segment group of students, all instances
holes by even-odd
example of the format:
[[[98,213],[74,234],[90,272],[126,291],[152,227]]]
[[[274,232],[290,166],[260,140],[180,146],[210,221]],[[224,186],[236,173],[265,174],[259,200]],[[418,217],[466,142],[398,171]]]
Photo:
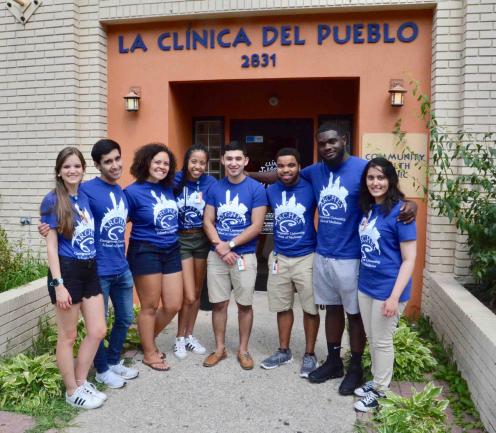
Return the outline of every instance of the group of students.
[[[222,157],[226,177],[218,181],[206,174],[209,153],[202,145],[193,145],[185,154],[182,170],[176,174],[176,159],[168,147],[159,143],[146,144],[136,151],[131,168],[135,182],[122,190],[117,182],[122,174],[121,148],[114,140],[99,140],[90,153],[100,176],[82,184],[86,163],[77,147],[64,148],[58,155],[55,166],[56,187],[42,201],[40,233],[46,237],[49,267],[48,290],[57,315],[57,361],[66,389],[66,401],[73,406],[90,409],[100,407],[107,397],[86,379],[93,360],[97,381],[117,389],[138,375],[138,370],[125,366],[119,356],[133,316],[132,292],[135,285],[141,306],[137,321],[145,365],[160,372],[171,369],[155,338],[178,315],[178,326],[173,352],[180,360],[189,353],[206,354],[206,348],[192,335],[206,273],[216,350],[206,357],[202,365],[211,368],[228,356],[225,346],[227,310],[232,292],[237,303],[240,341],[237,357],[242,369],[253,369],[254,363],[248,349],[253,320],[252,300],[257,270],[256,248],[268,204],[274,209],[274,250],[269,259],[268,297],[270,310],[278,313],[279,349],[260,364],[267,370],[293,361],[289,346],[293,317],[293,297],[296,289],[304,312],[305,352],[299,374],[315,384],[344,375],[340,352],[346,312],[349,323],[351,354],[350,365],[339,390],[342,395],[356,394],[362,398],[354,406],[363,412],[375,407],[391,381],[394,356],[391,338],[409,295],[416,248],[415,208],[398,189],[398,177],[392,164],[381,157],[368,162],[346,154],[344,137],[327,124],[317,131],[318,151],[323,161],[300,170],[300,158],[297,149],[283,148],[276,154],[277,173],[250,176],[244,171],[249,159],[244,146],[235,142],[225,145]],[[326,318],[327,360],[319,367],[314,351],[319,325],[318,304],[327,306]],[[361,359],[367,334],[371,350],[373,381],[363,384]],[[74,364],[72,352],[80,312],[84,318],[87,331]],[[106,349],[103,344],[109,297],[115,310],[115,320]],[[132,223],[127,258],[125,254],[125,230],[128,220]],[[252,177],[271,183],[267,190]],[[318,213],[318,231],[314,227],[314,214]]]

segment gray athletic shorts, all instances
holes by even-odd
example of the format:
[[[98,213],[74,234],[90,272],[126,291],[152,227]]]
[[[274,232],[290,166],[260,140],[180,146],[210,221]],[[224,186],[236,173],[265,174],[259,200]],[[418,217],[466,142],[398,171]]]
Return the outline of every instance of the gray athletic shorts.
[[[327,258],[316,253],[314,257],[313,272],[314,300],[317,305],[343,305],[344,310],[350,314],[355,314],[359,313],[358,297],[358,275],[360,259],[339,259]]]

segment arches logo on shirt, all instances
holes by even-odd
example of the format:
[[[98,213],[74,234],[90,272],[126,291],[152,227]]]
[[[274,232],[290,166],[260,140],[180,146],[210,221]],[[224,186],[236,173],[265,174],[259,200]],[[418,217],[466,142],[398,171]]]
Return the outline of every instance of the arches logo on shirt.
[[[160,234],[166,233],[171,230],[176,230],[177,206],[175,200],[169,200],[161,193],[159,198],[153,189],[150,194],[155,198],[156,202],[153,206],[154,223],[157,228],[162,230],[157,230],[157,233]]]
[[[107,234],[107,239],[100,238],[102,243],[114,244],[117,243],[121,244],[124,242],[123,233],[124,233],[127,219],[128,211],[122,198],[121,198],[118,204],[113,192],[109,192],[109,196],[113,206],[105,212],[100,225],[100,234],[105,233]]]
[[[232,226],[240,225],[244,225],[246,222],[246,217],[245,215],[248,209],[244,204],[239,202],[239,197],[237,194],[232,201],[231,198],[231,191],[226,189],[226,202],[223,204],[221,203],[217,210],[217,218],[219,223],[222,228],[226,230],[230,230]]]
[[[186,225],[192,225],[202,220],[203,216],[203,210],[205,206],[205,202],[202,198],[202,193],[198,191],[194,191],[190,194],[188,194],[188,190],[185,186],[183,196],[177,198],[177,206],[179,210],[182,220]]]
[[[81,207],[77,204],[75,204],[75,208],[77,212],[79,217],[76,222],[72,239],[71,244],[74,249],[79,248],[83,254],[78,254],[76,251],[76,256],[84,256],[91,253],[91,249],[90,247],[94,245],[94,220],[89,213],[87,209]]]
[[[302,204],[296,202],[296,198],[294,194],[288,201],[287,198],[287,191],[282,191],[282,201],[280,205],[277,205],[274,211],[275,214],[276,226],[280,230],[280,234],[283,238],[290,233],[295,234],[298,232],[304,232],[305,219],[304,216],[306,209]]]
[[[340,185],[340,177],[337,176],[335,180],[333,178],[333,173],[330,173],[328,186],[323,187],[320,193],[318,206],[323,216],[330,216],[332,211],[343,208],[345,212],[347,208],[346,198],[348,195],[348,191],[345,187]]]
[[[367,254],[372,252],[376,250],[380,256],[381,253],[379,245],[380,233],[376,227],[377,217],[368,223],[365,216],[361,222],[359,226],[359,231],[361,246],[362,263],[367,264],[370,266],[375,267],[375,265],[379,263],[378,261],[367,258]]]

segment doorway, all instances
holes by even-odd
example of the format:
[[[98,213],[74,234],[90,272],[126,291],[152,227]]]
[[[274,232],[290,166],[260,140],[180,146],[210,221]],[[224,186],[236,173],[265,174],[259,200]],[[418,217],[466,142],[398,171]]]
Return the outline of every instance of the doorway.
[[[274,171],[276,167],[275,156],[277,151],[285,147],[297,148],[300,153],[302,167],[309,165],[313,162],[313,119],[245,119],[241,120],[230,120],[230,139],[246,144],[249,160],[247,171],[255,172],[266,171]],[[267,262],[270,253],[274,247],[272,229],[274,217],[273,212],[269,209],[259,241],[257,250],[258,268],[255,290],[266,291],[268,272]]]

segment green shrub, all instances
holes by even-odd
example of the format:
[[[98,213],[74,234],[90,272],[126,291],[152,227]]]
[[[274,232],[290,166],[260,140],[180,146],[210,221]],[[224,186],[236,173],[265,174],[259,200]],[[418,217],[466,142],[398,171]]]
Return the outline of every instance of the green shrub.
[[[0,407],[6,408],[27,409],[33,409],[45,404],[51,399],[62,395],[61,387],[62,380],[56,364],[54,355],[48,354],[32,357],[22,354],[18,355],[0,362]]]
[[[448,400],[440,400],[439,397],[443,388],[435,387],[432,383],[428,383],[420,393],[413,389],[413,393],[411,397],[403,397],[390,392],[387,393],[386,398],[380,399],[380,410],[375,413],[374,420],[374,425],[378,433],[447,433],[446,420],[446,416],[445,411],[448,405]]]
[[[393,380],[402,381],[422,381],[425,373],[432,371],[437,364],[437,362],[433,356],[427,343],[421,339],[416,331],[412,330],[406,320],[401,319],[394,335],[393,340],[395,353],[394,372]],[[365,369],[370,369],[371,365],[371,359],[369,349],[367,345],[363,358],[363,364]]]
[[[420,93],[418,83],[414,83],[414,95],[420,103],[421,116],[429,130],[429,147],[432,163],[429,169],[431,185],[429,191],[429,197],[432,205],[440,215],[448,217],[462,233],[467,235],[469,251],[472,261],[471,266],[472,274],[485,292],[484,298],[488,299],[490,307],[496,307],[496,139],[496,133],[477,134],[461,131],[452,134],[444,127],[439,124],[433,111],[429,97]],[[460,170],[461,162],[465,169]]]
[[[47,275],[47,265],[38,258],[35,258],[31,252],[23,249],[21,244],[19,244],[16,253],[8,240],[6,231],[0,227],[0,293],[10,289],[27,283]]]

